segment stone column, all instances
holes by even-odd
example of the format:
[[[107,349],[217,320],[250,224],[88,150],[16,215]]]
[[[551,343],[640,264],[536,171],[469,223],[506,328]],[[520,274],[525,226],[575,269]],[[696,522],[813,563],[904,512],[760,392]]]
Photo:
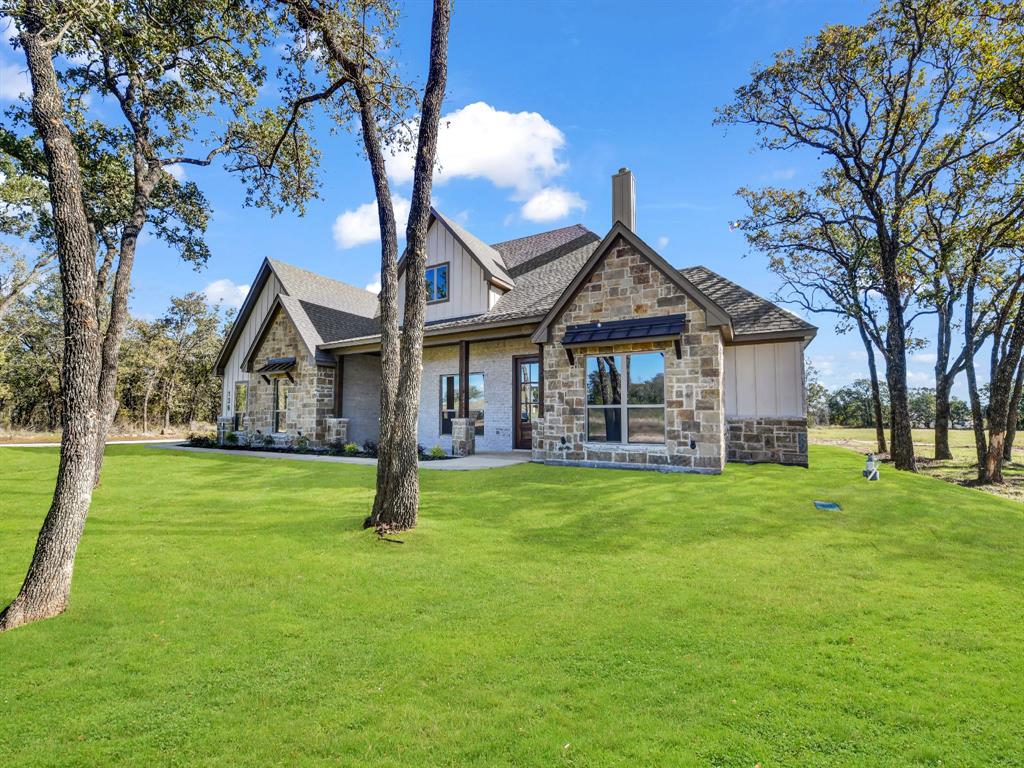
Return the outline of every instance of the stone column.
[[[232,432],[233,422],[233,417],[219,417],[217,420],[217,443],[221,445],[225,444],[225,438],[228,432]]]
[[[348,418],[328,417],[325,419],[326,435],[325,439],[328,444],[339,443],[343,445],[348,442],[348,426],[349,422]]]
[[[538,418],[533,421],[532,428],[532,461],[537,462],[543,462],[545,458],[544,443],[544,418]]]
[[[452,418],[452,456],[468,456],[475,454],[475,420],[470,418]]]

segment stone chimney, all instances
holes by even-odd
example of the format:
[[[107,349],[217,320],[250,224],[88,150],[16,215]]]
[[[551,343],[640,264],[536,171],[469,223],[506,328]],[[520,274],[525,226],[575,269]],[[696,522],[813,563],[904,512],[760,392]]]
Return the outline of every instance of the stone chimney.
[[[620,221],[634,233],[636,227],[635,178],[628,168],[622,167],[612,178],[612,225]]]

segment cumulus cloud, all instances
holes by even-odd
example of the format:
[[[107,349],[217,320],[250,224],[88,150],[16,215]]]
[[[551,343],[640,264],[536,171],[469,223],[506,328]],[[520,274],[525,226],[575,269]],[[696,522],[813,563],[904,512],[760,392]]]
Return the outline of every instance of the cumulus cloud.
[[[380,293],[381,289],[381,272],[376,272],[373,280],[365,286],[365,290],[374,293]]]
[[[934,364],[937,360],[937,354],[932,352],[916,352],[911,355],[911,359],[916,363],[929,364]]]
[[[566,145],[563,132],[537,112],[510,112],[499,110],[484,102],[475,102],[442,117],[438,135],[436,183],[441,184],[456,178],[484,178],[501,188],[511,188],[524,196],[535,191],[549,179],[565,171],[567,164],[559,159],[558,154]],[[412,149],[395,155],[388,164],[389,173],[397,183],[407,183],[413,179],[414,155]]]
[[[663,249],[667,247],[669,243],[669,238],[666,236],[660,236],[657,240],[657,249]]]
[[[537,222],[550,222],[566,217],[574,210],[585,210],[586,204],[579,195],[559,187],[549,187],[540,190],[529,198],[521,209],[521,215],[527,220]]]
[[[164,167],[164,170],[179,182],[184,182],[188,176],[183,165],[179,164],[172,164]]]
[[[371,201],[351,210],[344,211],[336,219],[332,227],[333,237],[338,249],[347,249],[380,240],[380,229],[376,201]],[[399,237],[403,237],[410,208],[410,200],[395,194],[392,199],[398,229]]]
[[[204,289],[204,293],[211,304],[222,303],[228,307],[239,308],[250,290],[250,284],[239,285],[227,278],[222,278],[209,283]]]
[[[31,93],[31,82],[27,71],[22,65],[0,63],[0,100],[14,101],[19,99],[22,95]]]

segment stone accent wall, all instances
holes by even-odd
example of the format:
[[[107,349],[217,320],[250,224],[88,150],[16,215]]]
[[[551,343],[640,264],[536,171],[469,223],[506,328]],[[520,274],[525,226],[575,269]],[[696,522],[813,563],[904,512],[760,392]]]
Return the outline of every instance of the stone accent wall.
[[[808,467],[808,448],[807,419],[761,418],[729,418],[728,423],[728,460],[749,463],[761,463],[768,462]]]
[[[317,366],[313,356],[309,354],[288,316],[280,308],[272,320],[271,325],[255,354],[253,361],[254,371],[266,364],[269,359],[295,356],[297,365],[291,372],[293,381],[287,403],[284,431],[293,438],[301,434],[308,437],[314,445],[322,445],[326,438],[326,418],[334,413],[334,367]],[[252,431],[260,430],[264,435],[273,431],[273,377],[268,383],[261,374],[251,373],[249,381],[248,408],[246,416],[247,428]]]
[[[542,432],[535,454],[548,463],[557,463],[719,473],[725,463],[725,429],[722,385],[723,347],[719,329],[707,327],[704,311],[624,239],[616,241],[551,328],[552,342],[544,346],[544,383],[545,399],[543,417],[535,426],[535,433]],[[655,351],[665,353],[666,417],[665,445],[643,446],[587,442],[585,374],[587,355]],[[674,314],[683,313],[687,316],[679,360],[671,341],[642,342],[574,348],[575,363],[570,365],[566,351],[559,342],[568,325]]]
[[[345,444],[349,442],[348,436],[349,432],[349,420],[346,418],[341,418],[327,417],[325,427],[325,437],[324,439],[327,444]]]

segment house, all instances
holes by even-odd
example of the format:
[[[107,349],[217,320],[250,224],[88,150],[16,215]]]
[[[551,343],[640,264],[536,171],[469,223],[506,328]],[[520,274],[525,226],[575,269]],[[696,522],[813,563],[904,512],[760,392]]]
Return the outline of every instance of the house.
[[[720,473],[727,460],[807,465],[807,437],[803,380],[804,349],[816,333],[816,327],[702,266],[675,269],[635,233],[635,181],[624,168],[613,177],[613,225],[603,237],[577,225],[489,245],[437,210],[431,212],[426,279],[427,304],[418,442],[460,455],[481,451],[530,450],[534,460],[548,463]],[[313,443],[374,441],[379,431],[379,317],[377,295],[272,259],[264,261],[215,366],[224,383],[220,431],[241,430],[287,440],[302,435]],[[404,303],[404,275],[400,266],[399,306]]]

